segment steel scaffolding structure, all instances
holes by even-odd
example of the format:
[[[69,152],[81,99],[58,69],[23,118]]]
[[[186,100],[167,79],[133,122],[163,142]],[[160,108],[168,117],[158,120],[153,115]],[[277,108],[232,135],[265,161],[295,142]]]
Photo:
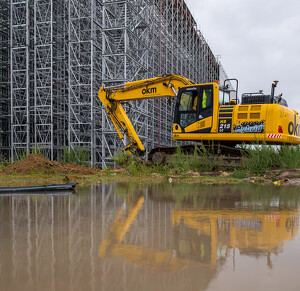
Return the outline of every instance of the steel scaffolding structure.
[[[34,149],[42,151],[48,158],[59,160],[66,146],[71,150],[83,149],[88,152],[91,165],[105,167],[113,164],[110,157],[117,150],[122,148],[113,127],[97,97],[97,92],[100,86],[109,86],[168,73],[176,73],[192,79],[198,83],[219,80],[219,64],[199,30],[185,2],[181,0],[63,0],[3,0],[0,4],[10,9],[10,13],[1,12],[1,41],[2,59],[9,50],[7,39],[10,43],[9,61],[1,63],[1,88],[6,91],[10,82],[10,93],[3,93],[0,98],[0,111],[1,156],[9,147],[12,160],[18,159],[23,152]],[[173,107],[164,99],[130,102],[125,107],[142,141],[148,149],[158,145],[172,145],[171,137],[173,116]],[[10,111],[10,130],[9,119],[6,111]]]
[[[9,120],[9,116],[10,100],[8,99],[9,93],[9,22],[9,10],[8,3],[1,1],[0,4],[0,152],[2,155],[2,160],[5,160],[9,158],[9,126],[10,128]],[[0,159],[1,162],[1,156]]]
[[[110,86],[138,79],[144,79],[156,74],[153,70],[151,48],[151,31],[149,27],[153,8],[148,1],[143,0],[135,1],[130,0],[112,1],[105,0],[103,3],[103,20],[102,24],[103,28],[102,53],[102,84],[105,86]],[[137,132],[144,142],[149,136],[149,128],[148,124],[152,114],[149,110],[148,102],[144,100],[145,101],[131,102],[127,108],[130,109],[129,115]],[[116,149],[120,148],[120,143],[116,142],[117,136],[110,121],[107,117],[105,110],[102,110],[102,167],[110,163],[109,156],[113,154]]]
[[[57,4],[53,6],[53,14],[54,22],[52,27],[53,33],[53,43],[52,47],[53,61],[53,85],[52,89],[53,95],[53,143],[54,159],[59,160],[62,155],[64,149],[68,144],[68,80],[68,20],[68,6],[66,1],[52,1]]]
[[[53,19],[53,2],[46,0],[34,0],[34,108],[34,143],[35,147],[41,147],[46,155],[53,160],[54,145],[53,136]]]
[[[105,87],[134,80],[152,77],[160,74],[173,73],[178,73],[199,82],[213,81],[219,78],[219,65],[202,35],[197,28],[196,23],[184,1],[158,0],[147,1],[143,0],[136,1],[131,0],[103,1],[103,52],[102,59],[103,65],[102,82]],[[145,100],[131,103],[129,115],[142,141],[148,149],[154,146],[172,144],[171,138],[173,115],[173,107],[168,104],[167,100]],[[102,121],[102,147],[103,157],[108,157],[119,144],[115,142],[114,129],[103,110]],[[110,161],[102,159],[104,167]]]
[[[101,19],[102,6],[100,0],[88,0],[83,2],[76,0],[70,0],[68,9],[69,27],[69,45],[68,49],[69,57],[69,96],[69,116],[68,137],[70,149],[83,148],[90,152],[91,165],[95,165],[97,159],[99,160],[96,144],[98,140],[98,136],[95,131],[96,123],[98,128],[100,124],[99,119],[101,115],[101,108],[97,99],[97,94],[101,81],[101,27],[100,23]]]
[[[11,155],[12,161],[19,158],[25,150],[29,151],[30,145],[30,106],[29,83],[29,20],[29,1],[19,0],[15,0],[10,3],[10,71],[11,93],[10,91],[11,104]]]

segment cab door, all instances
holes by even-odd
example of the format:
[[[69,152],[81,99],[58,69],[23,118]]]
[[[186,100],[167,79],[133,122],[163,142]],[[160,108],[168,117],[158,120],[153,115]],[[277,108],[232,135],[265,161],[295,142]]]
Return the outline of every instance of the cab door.
[[[208,118],[213,116],[213,86],[211,85],[206,85],[208,86],[203,86],[199,87],[200,95],[201,96],[200,100],[200,104],[198,104],[198,119],[201,120]]]
[[[193,133],[201,132],[205,133],[211,132],[212,125],[213,107],[213,85],[198,85],[198,86],[183,88],[179,92],[177,101],[175,118],[174,123],[180,125],[182,132],[186,132]]]

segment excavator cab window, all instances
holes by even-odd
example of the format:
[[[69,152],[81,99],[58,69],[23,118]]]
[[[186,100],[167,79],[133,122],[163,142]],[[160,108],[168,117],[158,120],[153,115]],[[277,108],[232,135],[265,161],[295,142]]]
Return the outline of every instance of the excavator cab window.
[[[179,124],[182,129],[194,123],[199,120],[203,119],[207,117],[212,116],[213,102],[213,90],[212,86],[208,85],[209,86],[199,86],[184,88],[181,89],[178,95],[176,111],[175,118],[175,123]]]
[[[227,91],[220,90],[219,93],[219,105],[229,105],[230,103],[230,93],[231,92]]]
[[[180,99],[179,106],[179,118],[180,118],[179,122],[180,126],[184,128],[189,125],[195,122],[196,122],[197,117],[198,97],[198,92],[197,88],[190,88],[192,89],[182,92]]]
[[[196,111],[197,109],[198,92],[196,91],[187,91],[182,93],[180,101],[179,111],[183,112],[188,111]]]
[[[201,105],[199,109],[202,110],[204,110],[210,108],[212,105],[212,90],[210,89],[203,89],[202,92],[202,101]]]

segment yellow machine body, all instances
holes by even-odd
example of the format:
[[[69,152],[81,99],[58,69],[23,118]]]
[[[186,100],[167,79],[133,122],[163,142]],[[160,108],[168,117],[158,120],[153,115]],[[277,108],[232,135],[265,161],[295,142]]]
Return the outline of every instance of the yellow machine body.
[[[231,100],[230,94],[219,87],[217,83],[196,84],[192,81],[181,76],[171,74],[154,78],[127,83],[123,85],[107,88],[101,87],[98,94],[121,140],[124,140],[124,150],[131,153],[137,150],[144,152],[144,147],[124,109],[121,102],[153,98],[176,98],[175,112],[173,128],[173,139],[180,141],[213,141],[223,143],[232,144],[258,142],[265,142],[271,144],[300,144],[300,117],[296,111],[275,102],[263,103],[236,104],[236,100]]]
[[[300,119],[298,112],[279,104],[251,104],[237,105],[233,101],[231,105],[224,105],[220,104],[220,93],[219,86],[214,82],[209,84],[199,84],[195,86],[204,86],[211,85],[213,88],[213,106],[212,115],[202,119],[200,119],[184,128],[174,122],[173,127],[173,140],[209,141],[232,142],[237,143],[246,142],[246,143],[259,141],[271,144],[300,144],[300,128],[299,130]]]

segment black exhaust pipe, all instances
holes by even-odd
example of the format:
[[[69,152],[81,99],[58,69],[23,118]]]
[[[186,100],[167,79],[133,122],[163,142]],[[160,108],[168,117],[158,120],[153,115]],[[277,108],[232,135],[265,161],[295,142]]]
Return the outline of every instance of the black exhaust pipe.
[[[275,89],[279,81],[275,81],[272,83],[271,92],[271,102],[273,105],[274,101]]]

